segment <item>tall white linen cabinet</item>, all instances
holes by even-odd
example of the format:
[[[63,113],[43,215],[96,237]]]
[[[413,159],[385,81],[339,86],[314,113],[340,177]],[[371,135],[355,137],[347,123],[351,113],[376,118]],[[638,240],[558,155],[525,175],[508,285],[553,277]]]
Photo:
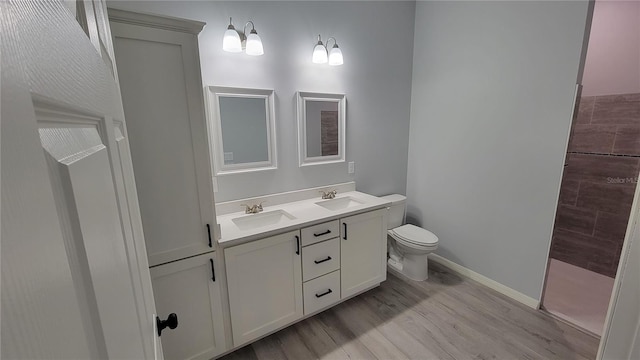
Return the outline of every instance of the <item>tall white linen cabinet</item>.
[[[198,45],[198,35],[205,24],[195,21],[109,9],[109,16],[120,85],[130,141],[132,158],[157,311],[161,318],[166,318],[171,312],[178,315],[178,328],[164,330],[160,336],[165,359],[209,359],[227,350],[224,328],[220,277],[216,278],[216,270],[221,269],[216,257],[214,232],[216,227],[209,149],[203,98]]]

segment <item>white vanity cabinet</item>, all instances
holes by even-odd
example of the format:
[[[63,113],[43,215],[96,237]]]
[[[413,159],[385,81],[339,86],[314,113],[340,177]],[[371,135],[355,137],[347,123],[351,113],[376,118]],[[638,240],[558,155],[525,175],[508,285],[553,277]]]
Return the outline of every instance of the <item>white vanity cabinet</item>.
[[[226,342],[223,324],[223,312],[221,304],[221,297],[220,280],[215,276],[222,273],[216,263],[215,252],[202,255],[150,268],[154,295],[158,315],[163,319],[171,313],[176,313],[178,318],[178,327],[172,330],[167,328],[162,333],[160,338],[165,359],[210,359],[226,351]]]
[[[229,301],[234,348],[296,321],[303,316],[301,253],[300,233],[298,230],[226,248],[224,252],[226,265]]]
[[[341,298],[349,297],[386,280],[386,255],[387,209],[381,209],[351,216],[340,219],[341,277]]]
[[[223,236],[219,243],[224,253],[229,306],[230,332],[233,350],[324,310],[377,286],[386,279],[386,250],[388,206],[387,200],[355,191],[355,183],[334,186],[342,194],[334,199],[315,199],[317,191],[304,190],[297,194],[288,193],[280,195],[276,194],[267,200],[276,205],[265,208],[263,213],[250,215],[236,211],[239,205],[256,203],[262,199],[241,199],[217,205],[220,214],[218,218]],[[284,219],[281,215],[275,223],[265,224],[267,219],[278,213],[290,214]],[[254,227],[238,226],[239,220]]]

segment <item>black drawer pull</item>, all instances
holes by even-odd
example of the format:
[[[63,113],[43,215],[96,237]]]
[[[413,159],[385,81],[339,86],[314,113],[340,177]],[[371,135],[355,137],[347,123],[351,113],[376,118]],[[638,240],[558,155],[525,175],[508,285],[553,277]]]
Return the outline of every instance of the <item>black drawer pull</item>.
[[[296,254],[299,255],[300,253],[300,237],[297,235],[295,236],[296,240]]]
[[[346,240],[347,240],[347,224],[345,223],[343,223],[344,229],[344,234],[343,239]]]
[[[333,292],[331,291],[333,290],[329,289],[325,292],[320,294],[315,294],[316,297],[319,298],[329,294]]]
[[[315,265],[316,264],[319,264],[330,260],[333,259],[329,256],[327,256],[327,258],[320,260],[314,260]]]
[[[332,233],[331,232],[331,230],[326,230],[325,232],[319,233],[314,233],[313,235],[316,237],[318,237]]]

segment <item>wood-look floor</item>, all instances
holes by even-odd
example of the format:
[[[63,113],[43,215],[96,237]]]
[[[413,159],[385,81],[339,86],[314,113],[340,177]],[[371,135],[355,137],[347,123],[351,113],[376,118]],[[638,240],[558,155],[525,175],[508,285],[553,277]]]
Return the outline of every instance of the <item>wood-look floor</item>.
[[[312,359],[559,359],[566,360],[595,359],[599,340],[538,311],[531,309],[471,280],[462,278],[437,264],[431,265],[430,278],[424,282],[405,281],[391,274],[382,285],[332,308],[280,331],[223,357],[224,360],[241,359],[289,359],[293,360]]]

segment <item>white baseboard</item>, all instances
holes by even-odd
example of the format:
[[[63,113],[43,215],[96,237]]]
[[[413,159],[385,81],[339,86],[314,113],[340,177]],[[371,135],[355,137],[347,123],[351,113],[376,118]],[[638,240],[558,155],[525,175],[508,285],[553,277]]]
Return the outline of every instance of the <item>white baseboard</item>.
[[[495,281],[487,277],[436,254],[429,254],[428,258],[433,261],[446,267],[462,276],[469,278],[482,284],[529,307],[536,309],[539,309],[539,301],[513,289]]]

